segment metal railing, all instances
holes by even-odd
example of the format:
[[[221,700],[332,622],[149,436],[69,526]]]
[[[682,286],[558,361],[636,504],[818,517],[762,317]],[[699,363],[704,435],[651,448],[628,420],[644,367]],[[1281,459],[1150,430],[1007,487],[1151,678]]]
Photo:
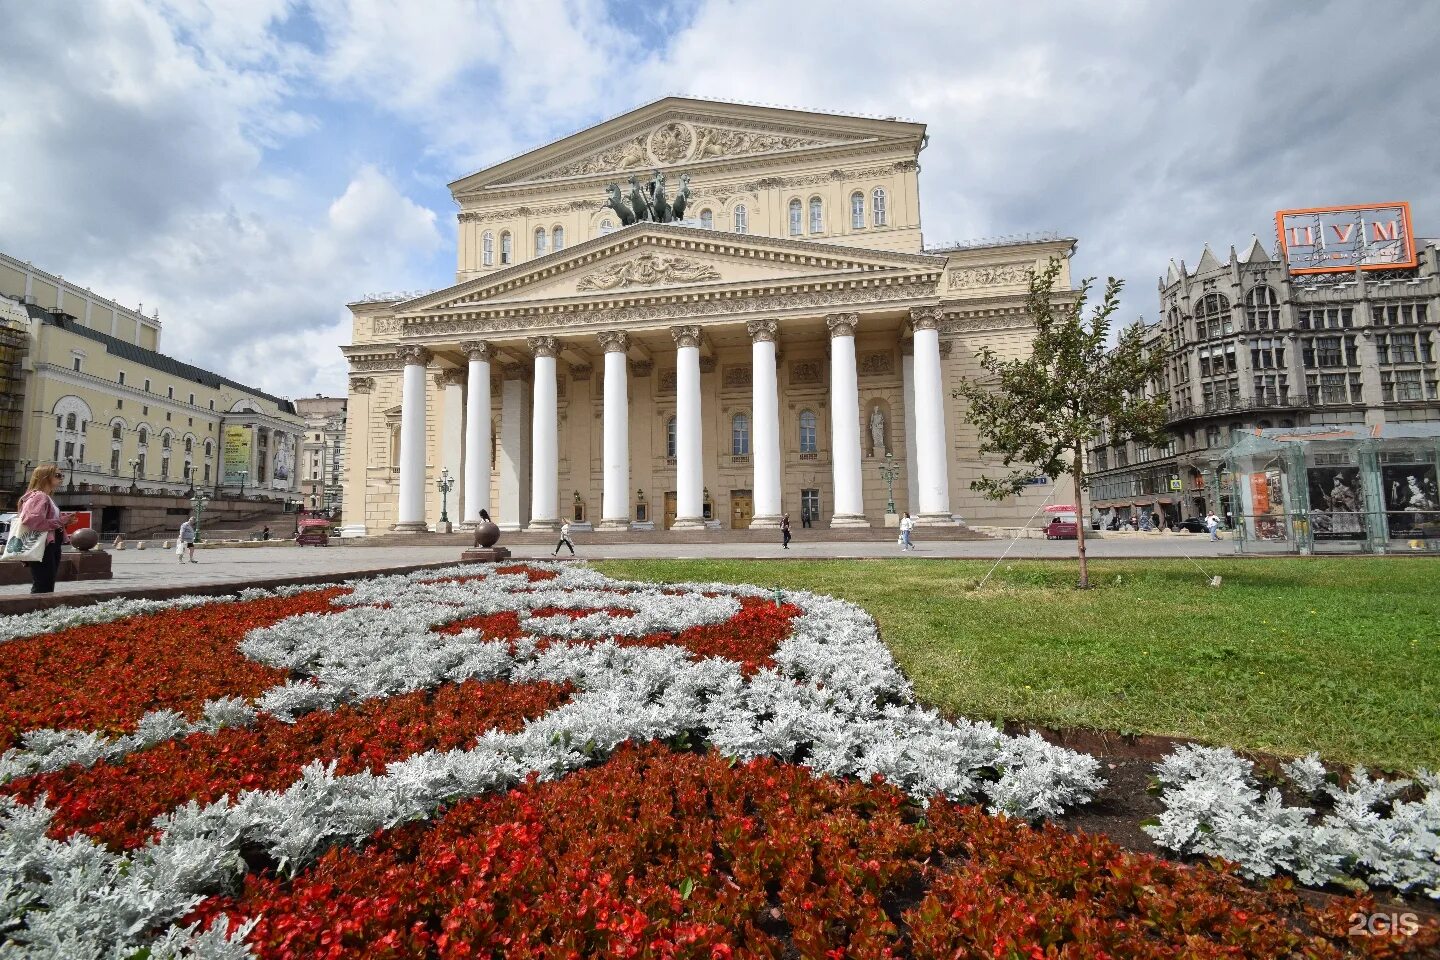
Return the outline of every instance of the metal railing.
[[[1226,397],[1196,402],[1185,401],[1169,404],[1166,421],[1170,423],[1200,417],[1231,414],[1263,410],[1290,410],[1301,409],[1312,404],[1303,396],[1287,395],[1273,395]]]

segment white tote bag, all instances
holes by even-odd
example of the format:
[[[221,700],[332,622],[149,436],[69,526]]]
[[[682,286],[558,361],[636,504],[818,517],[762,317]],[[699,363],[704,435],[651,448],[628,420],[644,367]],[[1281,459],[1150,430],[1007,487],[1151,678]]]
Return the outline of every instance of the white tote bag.
[[[42,562],[49,539],[49,531],[33,531],[28,528],[16,517],[11,526],[0,560],[23,562]]]

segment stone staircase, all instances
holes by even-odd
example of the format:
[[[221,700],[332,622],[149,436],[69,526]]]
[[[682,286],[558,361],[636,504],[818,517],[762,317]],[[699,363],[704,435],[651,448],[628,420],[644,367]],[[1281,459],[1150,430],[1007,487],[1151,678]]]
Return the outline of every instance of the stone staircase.
[[[722,529],[718,530],[668,531],[663,530],[618,532],[602,531],[572,532],[572,541],[577,545],[599,546],[644,544],[779,543],[779,529]],[[792,524],[792,534],[796,543],[835,542],[894,542],[898,536],[898,530],[882,527],[836,528],[815,527],[806,529]],[[399,534],[387,533],[340,541],[349,546],[471,546],[473,536],[469,531],[450,533]],[[919,541],[983,541],[991,538],[966,526],[917,527],[915,539]],[[555,545],[559,533],[521,532],[504,532],[500,539],[499,546]]]

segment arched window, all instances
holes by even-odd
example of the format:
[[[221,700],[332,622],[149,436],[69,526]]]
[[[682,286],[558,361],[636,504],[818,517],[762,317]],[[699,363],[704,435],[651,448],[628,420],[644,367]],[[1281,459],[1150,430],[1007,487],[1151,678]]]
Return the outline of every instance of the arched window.
[[[207,459],[212,457],[213,453],[213,446],[211,440],[207,439],[204,445],[204,454]]]
[[[494,262],[494,237],[492,232],[487,231],[483,234],[482,243],[482,266],[492,266]]]
[[[809,410],[801,411],[799,419],[799,449],[802,454],[813,454],[817,452],[817,426],[818,420],[816,414]]]
[[[748,415],[742,412],[734,415],[732,419],[732,456],[748,456],[750,452],[750,424]]]
[[[558,252],[564,249],[565,241],[565,236],[564,227],[559,225],[555,225],[552,230],[553,251]]]
[[[547,252],[547,234],[545,228],[540,227],[535,230],[535,256],[538,257],[544,256]]]
[[[148,445],[148,432],[146,428],[141,427],[138,432],[138,445],[144,447]]]
[[[802,233],[802,205],[800,200],[797,198],[791,200],[789,204],[789,236],[800,236]]]
[[[672,416],[666,421],[666,454],[667,458],[675,458],[677,455],[676,451],[677,447],[677,422],[676,418]]]
[[[513,240],[510,231],[501,232],[500,241],[500,263],[504,265],[513,263]]]
[[[873,207],[872,212],[873,225],[878,227],[887,225],[888,221],[887,200],[885,188],[877,187],[872,192]]]
[[[166,456],[171,447],[171,435],[167,434],[162,434],[161,443],[162,449],[166,452]]]
[[[187,456],[193,455],[193,438],[186,437],[184,444],[184,451]]]
[[[121,423],[117,422],[112,425],[112,441],[122,441],[123,426]]]
[[[613,229],[613,224],[611,220],[607,218],[600,220],[599,227],[599,234],[602,236],[609,234]]]
[[[809,232],[813,234],[823,233],[823,205],[820,197],[812,197],[809,202]]]
[[[857,191],[850,197],[852,229],[863,229],[865,225],[864,197],[862,193]]]
[[[748,214],[746,206],[743,204],[735,206],[733,217],[733,232],[740,234],[748,234]]]
[[[77,428],[77,416],[73,412],[65,416],[65,430],[70,431],[75,431]]]
[[[1246,301],[1247,329],[1278,329],[1279,321],[1278,301],[1275,292],[1267,285],[1258,285],[1247,294]]]
[[[712,209],[706,208],[701,211],[699,216],[701,229],[714,229],[714,217]]]
[[[1196,330],[1198,340],[1234,333],[1229,301],[1223,295],[1212,293],[1203,297],[1196,313]]]
[[[135,471],[137,476],[142,478],[146,476],[146,455],[143,453],[138,453],[136,459]]]

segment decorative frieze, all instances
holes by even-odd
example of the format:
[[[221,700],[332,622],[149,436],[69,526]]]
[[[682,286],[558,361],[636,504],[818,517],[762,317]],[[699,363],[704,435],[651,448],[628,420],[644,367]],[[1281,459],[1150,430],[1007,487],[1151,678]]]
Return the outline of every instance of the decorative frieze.
[[[645,253],[632,259],[609,265],[598,271],[584,276],[578,281],[577,289],[581,291],[601,291],[625,288],[633,285],[648,286],[663,284],[685,284],[720,279],[720,274],[713,266],[682,256],[669,256],[651,253]]]
[[[656,166],[668,166],[687,162],[697,162],[820,145],[827,143],[813,137],[789,135],[772,132],[726,128],[672,121],[661,125],[646,133],[631,137],[597,152],[528,178],[536,182],[572,177],[639,170]]]
[[[663,392],[674,392],[678,386],[678,378],[677,371],[673,368],[660,371],[658,378],[658,387]]]
[[[570,375],[572,380],[579,381],[588,381],[592,379],[593,370],[593,366],[588,364],[574,365],[570,367]]]
[[[401,330],[401,320],[397,317],[378,317],[373,319],[372,324],[372,333],[377,336],[398,334]]]
[[[718,364],[716,358],[712,356],[700,357],[699,369],[701,373],[711,373],[716,370]]]
[[[858,366],[859,374],[863,376],[893,375],[894,371],[894,357],[891,351],[865,353],[859,360]]]
[[[399,371],[403,365],[399,355],[392,353],[374,355],[358,356],[349,358],[349,364],[351,372],[390,372]]]
[[[735,365],[725,367],[722,377],[722,387],[728,389],[749,389],[752,384],[752,372],[750,366]]]
[[[372,392],[375,385],[375,381],[373,377],[356,377],[349,380],[349,391],[353,394],[368,394]]]
[[[646,378],[650,376],[653,370],[653,361],[642,360],[640,361],[631,361],[629,365],[630,375],[637,378]]]
[[[955,267],[948,270],[947,275],[948,290],[968,289],[995,286],[1012,286],[1019,285],[1028,286],[1034,267],[1033,262],[1025,262]]]
[[[793,361],[790,366],[789,381],[791,385],[823,384],[824,380],[823,372],[824,366],[822,361],[818,359],[806,359]]]

